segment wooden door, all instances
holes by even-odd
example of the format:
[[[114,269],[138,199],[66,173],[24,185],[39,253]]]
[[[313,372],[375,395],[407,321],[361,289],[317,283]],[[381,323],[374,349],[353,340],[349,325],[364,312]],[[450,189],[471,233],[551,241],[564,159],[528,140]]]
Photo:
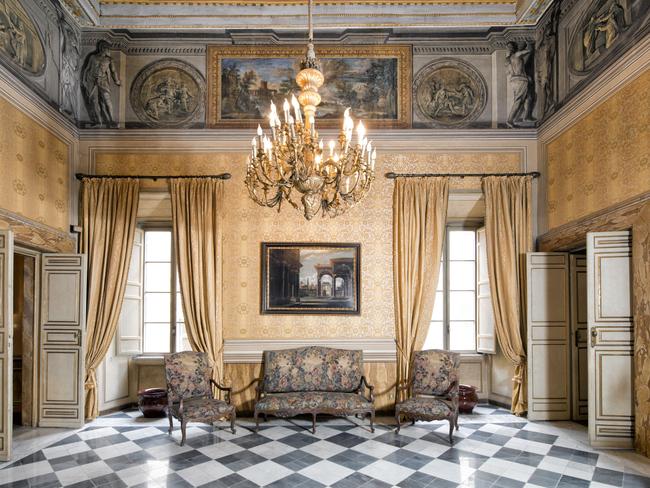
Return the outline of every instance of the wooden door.
[[[527,254],[527,318],[528,390],[528,418],[532,420],[570,420],[571,410],[569,320],[569,257],[567,253],[534,252]]]
[[[587,234],[587,289],[589,345],[588,376],[588,415],[590,444],[595,447],[624,448],[632,447],[634,432],[633,369],[633,343],[631,253],[631,231],[591,233]]]
[[[0,461],[8,461],[11,457],[12,427],[13,418],[12,385],[13,367],[12,369],[13,355],[12,341],[13,331],[13,235],[11,231],[1,230],[0,235],[0,405],[1,409],[0,422]]]
[[[47,427],[81,427],[84,422],[84,353],[86,302],[86,263],[84,254],[43,254],[41,265],[40,370],[39,425]]]
[[[588,375],[587,371],[588,355],[587,298],[587,256],[571,254],[570,259],[570,293],[571,301],[572,379],[572,419],[581,421],[588,419]]]

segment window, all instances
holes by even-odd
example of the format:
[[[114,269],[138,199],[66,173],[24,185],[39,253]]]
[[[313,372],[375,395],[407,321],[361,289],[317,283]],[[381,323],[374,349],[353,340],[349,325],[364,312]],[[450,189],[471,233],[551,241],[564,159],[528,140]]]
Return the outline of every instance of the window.
[[[434,307],[429,329],[424,346],[425,350],[432,348],[459,351],[475,352],[476,347],[476,229],[457,226],[447,226],[446,234]]]
[[[143,353],[167,353],[191,349],[185,333],[180,287],[174,257],[171,230],[167,229],[146,229],[144,243],[144,288],[143,293],[144,307]]]

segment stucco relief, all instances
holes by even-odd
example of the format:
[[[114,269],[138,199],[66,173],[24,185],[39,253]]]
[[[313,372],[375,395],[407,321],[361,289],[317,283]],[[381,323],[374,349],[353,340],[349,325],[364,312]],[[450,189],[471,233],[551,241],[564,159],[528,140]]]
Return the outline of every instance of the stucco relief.
[[[167,59],[154,62],[148,65],[139,72],[134,81],[131,88],[130,99],[132,107],[140,120],[150,126],[157,127],[174,127],[183,126],[194,120],[204,105],[205,89],[205,82],[200,72],[189,64],[179,60]]]
[[[46,59],[44,47],[36,25],[18,1],[14,0],[0,0],[0,56],[8,60],[26,73],[32,76],[38,76],[42,74],[45,68]]]
[[[487,84],[479,71],[469,64],[457,59],[445,58],[431,62],[419,71],[414,82],[414,94],[415,108],[419,116],[424,120],[430,121],[432,126],[439,127],[463,127],[477,119],[484,109],[487,101]]]
[[[650,99],[647,95],[650,91],[650,71],[646,71],[549,143],[547,148],[548,160],[548,189],[547,193],[548,225],[552,229],[650,190],[650,140],[647,136],[650,131]]]

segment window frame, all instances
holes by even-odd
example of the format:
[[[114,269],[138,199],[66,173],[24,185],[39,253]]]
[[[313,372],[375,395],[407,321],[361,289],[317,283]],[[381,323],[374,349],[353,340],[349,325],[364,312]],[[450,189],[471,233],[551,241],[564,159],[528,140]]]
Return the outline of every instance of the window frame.
[[[173,235],[173,228],[171,222],[158,222],[154,223],[142,223],[137,226],[144,232],[143,245],[143,301],[141,322],[142,326],[142,355],[149,356],[157,356],[178,352],[176,351],[178,327],[177,326],[177,292],[176,279],[178,271],[177,266]],[[170,302],[170,352],[154,351],[145,351],[146,338],[145,315],[146,277],[146,264],[149,262],[146,258],[146,242],[147,232],[155,232],[165,231],[170,232],[171,236],[170,251]]]
[[[445,227],[445,236],[441,263],[442,267],[442,272],[438,279],[444,280],[442,293],[444,301],[443,303],[442,324],[442,339],[443,349],[451,351],[450,346],[450,323],[449,319],[450,299],[450,257],[449,248],[450,232],[462,230],[477,232],[482,227],[483,223],[478,221],[464,221],[460,222],[448,222]],[[477,339],[476,337],[477,309],[475,305],[474,310],[474,348],[465,350],[455,350],[452,352],[463,354],[477,354]],[[477,280],[476,251],[476,246],[474,246],[474,302],[476,303],[477,292],[476,285]]]

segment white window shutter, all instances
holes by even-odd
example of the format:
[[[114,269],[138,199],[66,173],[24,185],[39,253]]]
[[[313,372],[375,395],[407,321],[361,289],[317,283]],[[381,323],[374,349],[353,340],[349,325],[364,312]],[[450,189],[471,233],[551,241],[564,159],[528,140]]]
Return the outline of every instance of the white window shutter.
[[[476,275],[477,279],[476,290],[476,308],[477,312],[476,323],[476,336],[477,352],[483,353],[496,354],[496,340],[494,322],[494,316],[491,295],[487,261],[486,236],[484,227],[477,230],[476,237],[476,259],[477,271]]]
[[[143,315],[144,261],[144,231],[136,228],[124,299],[118,325],[116,342],[118,355],[130,355],[142,353],[143,323]]]

